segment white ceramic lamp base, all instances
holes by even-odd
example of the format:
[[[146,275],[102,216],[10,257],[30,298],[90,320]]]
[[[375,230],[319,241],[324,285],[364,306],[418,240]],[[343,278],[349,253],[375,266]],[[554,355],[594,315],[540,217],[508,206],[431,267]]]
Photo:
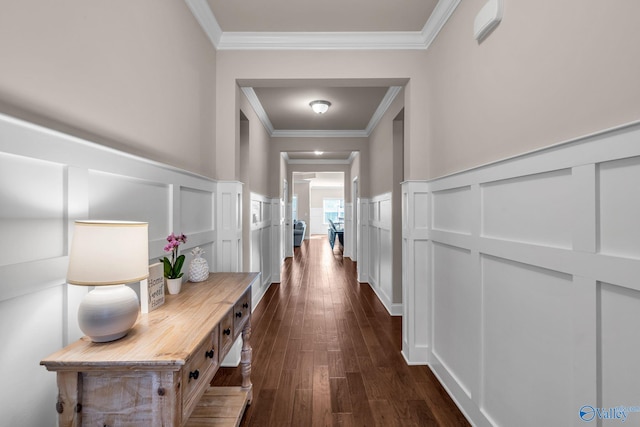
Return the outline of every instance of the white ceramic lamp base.
[[[139,302],[134,290],[124,285],[111,285],[109,286],[98,286],[84,297],[78,309],[78,320],[80,328],[94,342],[107,342],[116,340],[125,336],[137,320],[139,309]]]

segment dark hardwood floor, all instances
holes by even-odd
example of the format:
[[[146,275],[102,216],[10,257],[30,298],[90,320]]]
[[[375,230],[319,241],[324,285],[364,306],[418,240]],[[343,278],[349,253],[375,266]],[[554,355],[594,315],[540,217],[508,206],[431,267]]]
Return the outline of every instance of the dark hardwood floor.
[[[272,284],[252,315],[252,333],[253,361],[251,377],[254,387],[254,402],[247,408],[241,426],[454,426],[469,425],[428,367],[407,365],[401,354],[401,317],[391,317],[368,285],[357,283],[356,265],[347,258],[343,259],[338,246],[332,251],[325,236],[311,236],[283,266],[280,284]],[[240,369],[221,368],[214,379],[212,385],[241,385]]]

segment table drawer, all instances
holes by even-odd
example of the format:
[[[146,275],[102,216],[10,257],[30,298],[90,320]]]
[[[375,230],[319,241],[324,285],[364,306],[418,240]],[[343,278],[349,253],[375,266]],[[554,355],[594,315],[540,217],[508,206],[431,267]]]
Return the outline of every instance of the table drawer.
[[[183,419],[186,419],[196,404],[200,397],[208,387],[211,380],[216,371],[220,361],[218,340],[219,332],[218,326],[216,326],[202,343],[186,362],[182,372]]]
[[[234,314],[233,310],[230,310],[219,324],[220,328],[219,332],[220,342],[220,357],[223,358],[226,356],[234,342],[234,335],[233,318]]]
[[[234,306],[234,329],[237,334],[241,333],[243,327],[246,321],[250,317],[251,311],[251,289],[250,291],[245,292],[242,297],[238,300]]]

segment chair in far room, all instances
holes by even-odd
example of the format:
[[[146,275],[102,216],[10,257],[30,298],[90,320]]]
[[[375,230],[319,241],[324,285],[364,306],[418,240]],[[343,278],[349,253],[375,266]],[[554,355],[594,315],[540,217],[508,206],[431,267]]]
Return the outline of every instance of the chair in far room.
[[[305,221],[299,220],[295,220],[294,223],[293,231],[294,237],[294,247],[298,247],[301,246],[302,242],[303,242],[306,230],[306,225]]]

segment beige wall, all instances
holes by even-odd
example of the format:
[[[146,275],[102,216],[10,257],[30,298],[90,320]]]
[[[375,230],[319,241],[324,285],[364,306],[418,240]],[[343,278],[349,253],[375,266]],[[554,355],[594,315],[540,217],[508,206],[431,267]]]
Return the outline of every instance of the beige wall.
[[[344,194],[345,195],[341,196],[347,200],[347,194],[351,195],[350,194],[350,189],[351,188],[347,189],[348,185],[348,180],[351,166],[347,164],[324,164],[320,165],[314,164],[289,164],[288,166],[289,178],[292,179],[293,172],[311,173],[318,172],[344,172]]]
[[[294,182],[294,189],[293,194],[297,195],[297,219],[302,220],[306,222],[308,227],[310,223],[310,190],[308,182]],[[309,234],[309,230],[307,230],[304,238],[308,238]]]
[[[394,100],[392,104],[369,137],[369,193],[371,197],[390,192],[394,189],[394,178],[394,164],[393,160],[394,156],[394,131],[393,121],[403,108],[404,104],[404,99],[402,91]]]
[[[514,155],[640,119],[640,56],[638,52],[638,18],[640,14],[640,2],[633,0],[610,2],[583,0],[506,1],[503,21],[483,43],[479,44],[473,39],[473,19],[485,0],[469,0],[461,3],[427,53],[428,64],[424,71],[429,77],[428,90],[422,94],[430,100],[426,118],[431,126],[428,176],[434,177]]]
[[[344,188],[310,188],[310,208],[323,208],[323,200],[326,198],[344,199]]]
[[[254,192],[264,196],[273,197],[279,196],[269,189],[269,184],[272,175],[278,177],[275,169],[271,174],[269,169],[270,137],[244,94],[240,92],[240,110],[244,113],[247,118],[249,123],[248,136],[248,156],[241,156],[239,159],[239,167],[241,172],[246,168],[248,181],[243,181],[245,185],[244,191]]]
[[[106,145],[212,177],[214,172],[215,51],[183,1],[158,2],[151,0],[92,2],[77,0],[44,1],[24,0],[3,2],[0,14],[0,112],[50,127]]]

